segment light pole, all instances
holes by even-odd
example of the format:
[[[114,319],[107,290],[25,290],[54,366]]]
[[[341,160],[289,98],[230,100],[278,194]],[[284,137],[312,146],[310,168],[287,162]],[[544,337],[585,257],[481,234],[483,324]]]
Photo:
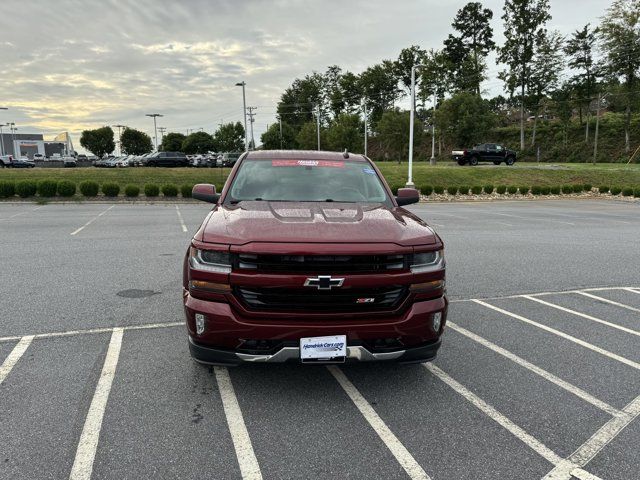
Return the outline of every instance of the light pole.
[[[430,161],[430,165],[435,165],[436,161],[435,156],[435,119],[436,99],[436,95],[434,91],[433,99],[433,103],[432,124],[432,151]]]
[[[320,107],[319,103],[316,107],[317,125],[317,149],[319,152],[321,148],[320,141]]]
[[[256,114],[252,112],[258,107],[254,107],[250,106],[246,109],[250,111],[249,112],[248,114],[249,118],[251,135],[251,141],[250,145],[251,149],[255,149],[254,133],[253,129],[254,117]]]
[[[366,101],[363,100],[363,104],[364,126],[364,154],[365,158],[367,156],[368,142],[368,121],[367,112]]]
[[[18,155],[16,154],[15,141],[15,132],[19,129],[16,127],[14,122],[10,122],[9,124],[11,132],[12,142],[12,152],[14,157],[18,158]]]
[[[406,185],[407,188],[414,188],[415,186],[412,179],[413,148],[414,126],[415,95],[415,70],[423,66],[421,63],[417,65],[413,65],[411,69],[411,96],[410,103],[411,101],[410,112],[410,135],[409,140],[408,179]]]
[[[280,134],[280,143],[281,151],[283,148],[283,137],[282,122],[282,118],[279,114],[278,117]]]
[[[166,127],[158,127],[159,132],[160,130],[161,138],[161,146],[163,141],[164,135],[164,134],[166,131],[167,130]]]
[[[245,151],[248,151],[249,147],[248,143],[247,120],[247,114],[246,101],[245,90],[246,82],[243,81],[241,82],[236,83],[236,86],[240,86],[242,87],[243,99],[243,110],[244,120],[245,140]]]
[[[155,138],[154,136],[155,142],[155,147],[156,151],[158,150],[157,133],[157,125],[156,121],[157,117],[163,117],[163,114],[154,113],[152,114],[146,114],[146,116],[151,117],[152,117],[154,122],[154,126]]]

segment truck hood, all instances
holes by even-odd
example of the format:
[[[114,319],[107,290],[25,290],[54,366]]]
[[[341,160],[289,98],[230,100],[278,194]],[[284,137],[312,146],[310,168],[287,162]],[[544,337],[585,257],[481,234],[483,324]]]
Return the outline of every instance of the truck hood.
[[[242,245],[253,242],[290,243],[391,243],[403,246],[434,244],[437,238],[433,230],[422,220],[410,212],[398,207],[390,208],[380,204],[326,203],[308,202],[304,203],[252,201],[243,201],[236,205],[228,206],[216,206],[209,215],[194,238],[202,242],[235,245]]]

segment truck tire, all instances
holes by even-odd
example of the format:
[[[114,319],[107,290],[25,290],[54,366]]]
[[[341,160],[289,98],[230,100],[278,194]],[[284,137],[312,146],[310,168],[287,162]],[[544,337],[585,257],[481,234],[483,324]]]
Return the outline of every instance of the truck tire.
[[[478,164],[478,157],[476,156],[472,156],[470,159],[469,164],[473,166],[477,166]]]
[[[510,156],[506,158],[506,165],[510,166],[514,165],[515,161],[515,158],[512,156]]]
[[[0,161],[0,168],[5,168],[5,165],[3,161]]]
[[[497,166],[501,164],[501,161],[493,161],[493,164]]]
[[[457,161],[458,165],[463,166],[466,164],[466,161],[462,159],[460,159]]]

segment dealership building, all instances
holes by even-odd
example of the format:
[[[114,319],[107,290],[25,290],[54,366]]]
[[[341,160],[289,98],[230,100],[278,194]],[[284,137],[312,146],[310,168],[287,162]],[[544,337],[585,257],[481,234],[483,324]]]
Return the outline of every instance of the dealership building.
[[[35,154],[40,154],[46,157],[51,157],[55,155],[63,156],[73,154],[74,151],[70,136],[66,132],[58,135],[51,141],[45,140],[42,134],[18,133],[7,133],[3,132],[0,136],[0,154],[7,154],[16,157],[30,157],[32,160]]]

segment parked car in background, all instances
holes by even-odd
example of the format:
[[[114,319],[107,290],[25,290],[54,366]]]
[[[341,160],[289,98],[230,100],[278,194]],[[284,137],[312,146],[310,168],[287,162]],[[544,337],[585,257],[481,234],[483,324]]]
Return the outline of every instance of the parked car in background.
[[[37,153],[33,155],[33,161],[43,161],[45,160],[45,156],[43,154]]]
[[[83,154],[79,154],[76,156],[76,160],[79,161],[88,161],[88,159],[87,155]]]
[[[229,153],[224,153],[218,156],[218,166],[227,167],[233,167],[239,158],[242,153],[232,152],[227,152]]]
[[[30,159],[27,157],[23,157],[19,158],[14,158],[11,163],[11,167],[14,168],[31,168],[35,167],[35,162]]]
[[[133,157],[134,156],[123,156],[125,157],[120,157],[116,160],[115,165],[115,167],[119,168],[128,167],[129,165],[129,159]]]
[[[3,155],[1,156],[0,157],[0,168],[10,167],[12,166],[13,156],[11,155]]]
[[[184,153],[176,152],[156,152],[147,157],[147,166],[154,167],[188,167],[188,159]]]
[[[63,157],[64,167],[67,168],[72,168],[77,166],[77,162],[75,158],[73,157]]]
[[[496,166],[503,162],[507,165],[513,165],[516,160],[516,151],[510,150],[499,144],[487,143],[477,145],[470,149],[458,150],[452,151],[452,159],[462,166],[468,164],[474,166],[481,162],[493,162]]]

